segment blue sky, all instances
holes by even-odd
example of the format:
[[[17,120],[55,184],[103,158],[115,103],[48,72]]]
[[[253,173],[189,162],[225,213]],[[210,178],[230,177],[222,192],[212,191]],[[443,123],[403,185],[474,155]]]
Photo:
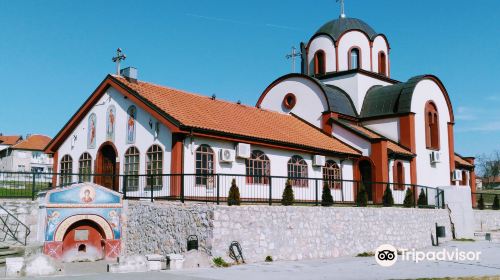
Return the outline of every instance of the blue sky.
[[[313,8],[298,0],[208,1],[16,1],[0,0],[0,132],[7,134],[41,133],[53,136],[57,133],[106,75],[115,69],[111,59],[117,47],[121,47],[128,57],[124,64],[138,67],[140,79],[208,95],[216,94],[220,98],[253,105],[265,87],[279,76],[290,72],[291,64],[284,57],[291,47],[307,40],[322,24],[338,16],[339,6],[334,0],[311,1]],[[500,116],[497,109],[500,105],[500,20],[500,1],[494,0],[475,1],[439,0],[403,1],[399,0],[346,0],[346,16],[363,19],[377,31],[386,35],[391,45],[391,76],[402,81],[419,74],[435,74],[444,82],[453,102],[456,119],[455,150],[467,156],[500,149]]]

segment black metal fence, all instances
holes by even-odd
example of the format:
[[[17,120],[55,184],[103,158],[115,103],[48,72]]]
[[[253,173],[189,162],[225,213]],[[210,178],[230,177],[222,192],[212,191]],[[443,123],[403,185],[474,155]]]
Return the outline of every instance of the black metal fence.
[[[330,190],[334,203],[338,205],[355,205],[361,188],[365,189],[369,205],[383,205],[383,195],[387,188],[391,188],[394,205],[404,205],[406,197],[406,206],[418,207],[441,208],[444,204],[444,192],[438,188],[407,184],[397,184],[385,182],[363,182],[352,180],[325,180],[321,178],[292,178],[284,176],[250,176],[235,174],[154,174],[124,175],[49,173],[9,172],[0,172],[0,198],[35,198],[38,192],[53,188],[53,178],[57,178],[57,187],[62,187],[76,183],[87,182],[93,182],[122,193],[125,199],[167,200],[209,202],[220,204],[226,203],[231,185],[235,184],[239,190],[241,202],[249,204],[280,204],[287,181],[290,180],[296,204],[321,205],[324,186]]]
[[[472,199],[473,207],[477,209],[485,209],[500,210],[500,190],[498,191],[492,191],[478,192],[472,193]],[[497,200],[497,202],[494,201]]]

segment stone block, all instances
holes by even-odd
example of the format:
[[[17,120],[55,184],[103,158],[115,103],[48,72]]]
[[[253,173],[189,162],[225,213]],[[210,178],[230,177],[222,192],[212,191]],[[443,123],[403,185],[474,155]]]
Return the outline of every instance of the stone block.
[[[21,275],[22,269],[24,265],[24,258],[22,257],[14,257],[12,258],[6,258],[6,277],[20,277]]]

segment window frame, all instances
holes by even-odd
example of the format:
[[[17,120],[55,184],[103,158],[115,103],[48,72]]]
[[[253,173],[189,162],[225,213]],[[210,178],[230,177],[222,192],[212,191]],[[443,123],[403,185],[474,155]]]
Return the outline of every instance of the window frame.
[[[269,158],[265,153],[259,150],[253,150],[249,159],[245,159],[246,180],[246,184],[265,185],[269,184],[271,167]]]
[[[385,76],[387,76],[387,56],[384,51],[379,51],[378,56],[378,74]]]
[[[202,187],[211,188],[215,187],[214,177],[215,171],[215,166],[216,160],[214,151],[209,144],[202,144],[198,146],[195,152],[194,160],[195,166],[195,186]],[[203,163],[206,159],[206,163],[204,165]],[[197,164],[200,162],[200,165]]]
[[[425,116],[424,114],[425,122],[426,146],[427,149],[432,150],[436,150],[436,151],[440,150],[440,138],[439,117],[439,113],[437,107],[433,101],[428,101],[425,106]]]
[[[354,46],[350,48],[348,52],[348,70],[362,69],[361,51],[361,48],[357,46]],[[351,60],[352,52],[355,50],[357,50],[357,66],[356,68],[352,67],[352,58]]]
[[[326,73],[326,54],[324,50],[320,49],[321,50],[317,50],[314,55],[314,75],[325,75]],[[320,58],[321,55],[321,60]]]
[[[85,152],[81,154],[81,155],[78,162],[79,162],[78,170],[79,182],[91,182],[92,166],[92,157],[89,152]]]
[[[287,164],[287,177],[292,181],[292,186],[297,187],[308,187],[308,166],[306,161],[302,157],[298,155],[293,155],[289,160]]]
[[[146,189],[151,189],[151,187],[154,189],[161,189],[163,186],[163,169],[164,165],[163,158],[163,151],[162,147],[157,144],[152,144],[148,149],[146,153],[146,173],[147,177],[146,184]],[[151,159],[150,156],[155,156],[155,158]],[[161,175],[159,176],[150,176],[152,175]],[[154,169],[153,167],[154,164]]]
[[[393,164],[393,190],[405,190],[406,188],[405,168],[404,163],[400,160],[395,160]]]
[[[73,159],[68,153],[61,158],[60,167],[60,185],[67,185],[72,183],[73,163]]]
[[[332,160],[327,160],[322,168],[322,173],[323,181],[327,183],[330,189],[341,189],[342,187],[342,172],[341,168],[337,163],[336,161]]]
[[[139,189],[139,184],[140,162],[140,153],[139,149],[135,146],[131,146],[124,152],[124,164],[123,168],[126,182],[126,191],[133,191]],[[131,157],[135,160],[130,161]],[[132,165],[132,170],[130,169]]]

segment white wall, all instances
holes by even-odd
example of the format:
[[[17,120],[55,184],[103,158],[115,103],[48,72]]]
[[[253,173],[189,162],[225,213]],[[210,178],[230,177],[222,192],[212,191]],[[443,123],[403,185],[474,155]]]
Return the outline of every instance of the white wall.
[[[389,118],[385,119],[373,120],[371,121],[363,122],[363,125],[368,128],[392,140],[396,142],[399,142],[400,138],[400,129],[399,118]]]
[[[404,199],[406,190],[395,190],[393,185],[391,185],[391,191],[392,189],[395,204],[403,204]],[[411,162],[407,161],[399,160],[403,163],[405,179],[404,183],[407,184],[411,184],[411,168],[410,163]],[[393,169],[395,161],[394,159],[390,159],[389,162],[389,180],[387,180],[391,183],[395,183],[394,180],[394,174]]]
[[[304,119],[310,123],[318,127],[321,127],[321,117],[323,112],[328,110],[327,101],[321,88],[313,82],[305,78],[299,77],[293,77],[282,81],[269,90],[269,91],[261,103],[261,108],[284,113],[293,113]],[[296,105],[290,110],[283,106],[283,99],[287,93],[293,93],[296,97]]]
[[[444,95],[437,84],[431,80],[426,79],[419,82],[414,89],[411,107],[411,111],[415,113],[415,130],[417,162],[417,184],[422,185],[435,187],[438,186],[445,186],[450,185],[450,169],[447,125],[450,120],[448,108]],[[439,139],[440,143],[441,163],[430,164],[430,156],[431,150],[426,149],[425,120],[425,106],[429,99],[433,101],[437,107],[439,115]]]
[[[129,99],[125,99],[124,96],[113,88],[110,88],[100,99],[71,133],[69,137],[63,142],[58,151],[58,171],[60,171],[60,163],[63,156],[67,154],[71,155],[73,162],[73,173],[78,173],[78,161],[80,157],[84,152],[88,152],[92,157],[92,172],[94,172],[94,162],[96,159],[97,152],[101,144],[106,141],[106,110],[110,105],[114,105],[116,109],[115,138],[114,143],[118,151],[117,159],[120,163],[120,173],[124,172],[124,155],[127,149],[132,146],[137,147],[140,153],[140,174],[145,174],[145,165],[147,149],[153,144],[157,144],[162,147],[164,155],[163,173],[170,173],[170,168],[172,140],[170,129],[160,124],[159,136],[155,138],[154,125],[157,120],[148,113],[137,106],[136,135],[136,140],[134,145],[126,144],[126,132],[127,110],[132,103]],[[87,147],[88,118],[92,113],[96,113],[96,147],[91,149]],[[153,125],[153,129],[150,128],[149,123],[151,119]],[[72,139],[75,134],[77,140],[72,143]]]
[[[229,163],[224,163],[219,161],[219,153],[221,149],[234,149],[237,143],[196,137],[187,137],[184,142],[184,173],[189,174],[195,174],[195,152],[198,147],[203,144],[210,146],[214,152],[215,156],[215,168],[214,172],[218,174],[223,174],[246,175],[246,170],[245,159],[237,158],[235,162]],[[282,195],[286,180],[287,174],[287,165],[290,158],[294,155],[299,155],[305,160],[308,166],[308,178],[322,178],[322,168],[312,165],[313,154],[269,148],[256,145],[251,145],[251,150],[259,150],[265,153],[270,161],[270,165],[271,176],[281,176],[284,178],[272,178],[272,195],[273,199],[280,199]],[[239,189],[242,198],[249,197],[268,197],[269,185],[250,184],[246,184],[245,180],[245,176],[229,176],[219,175],[220,194],[222,198],[228,195],[231,179],[236,178]],[[213,195],[212,191],[194,184],[194,175],[185,179],[185,196],[195,195],[200,196]],[[309,187],[294,187],[295,198],[311,200],[315,199],[315,180],[308,180]],[[353,164],[351,160],[345,160],[341,162],[339,158],[333,158],[327,157],[326,160],[335,160],[342,170],[342,178],[345,180],[353,180]],[[338,189],[331,190],[335,200],[340,201],[343,194],[345,200],[353,200],[353,187],[351,182],[344,182],[342,192]],[[321,199],[322,180],[318,181],[319,189],[319,199]]]
[[[348,70],[348,53],[350,48],[354,46],[359,47],[361,54],[361,68],[368,71],[371,71],[370,54],[370,42],[366,36],[366,35],[361,32],[357,31],[349,31],[343,35],[338,43],[338,49],[339,71]]]
[[[314,57],[315,53],[319,50],[324,50],[325,54],[326,67],[325,68],[326,72],[331,72],[336,71],[336,58],[335,47],[333,42],[329,36],[322,35],[313,39],[310,44],[307,55],[308,62],[309,68],[309,73],[312,74],[314,73]]]
[[[381,50],[385,53],[386,57],[386,73],[385,73],[388,77],[389,71],[389,52],[387,44],[385,40],[382,36],[379,35],[374,39],[372,49],[372,71],[378,73],[378,64],[379,66],[378,55]]]
[[[363,156],[370,156],[371,152],[371,143],[368,141],[355,134],[348,130],[338,125],[334,124],[333,127],[333,136],[357,149],[361,151]]]

